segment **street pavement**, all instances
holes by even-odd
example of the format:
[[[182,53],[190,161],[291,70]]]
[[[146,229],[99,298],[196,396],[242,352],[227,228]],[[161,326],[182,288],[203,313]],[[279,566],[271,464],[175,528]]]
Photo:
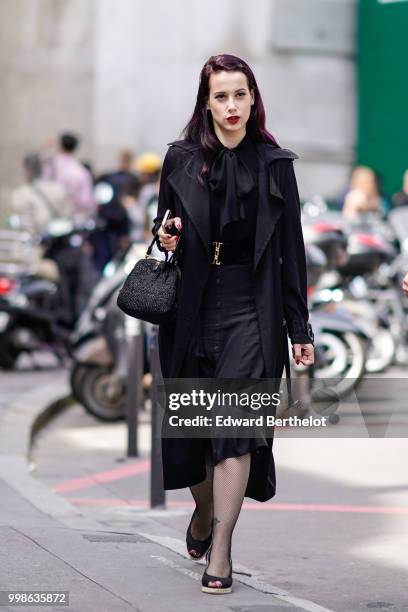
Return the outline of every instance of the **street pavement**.
[[[150,431],[148,411],[142,413],[139,431],[139,458],[126,457],[127,432],[125,423],[103,424],[87,414],[80,405],[55,402],[69,393],[67,372],[62,370],[28,371],[0,374],[2,397],[0,408],[0,590],[62,590],[70,592],[70,611],[100,611],[213,610],[245,612],[297,610],[349,612],[373,610],[408,611],[408,546],[408,520],[407,445],[404,437],[368,437],[377,429],[395,435],[408,419],[407,394],[402,382],[407,372],[393,367],[383,378],[383,397],[392,389],[396,403],[391,419],[383,398],[368,385],[362,396],[369,399],[369,411],[374,415],[370,431],[364,433],[364,421],[352,403],[340,406],[342,437],[295,437],[286,429],[277,429],[274,446],[277,475],[277,495],[263,505],[246,497],[233,539],[234,589],[231,595],[212,597],[199,591],[204,564],[186,557],[184,534],[194,505],[187,489],[166,492],[166,508],[150,509]],[[30,446],[30,433],[33,422],[40,423],[45,404],[53,406],[56,416],[42,427]]]

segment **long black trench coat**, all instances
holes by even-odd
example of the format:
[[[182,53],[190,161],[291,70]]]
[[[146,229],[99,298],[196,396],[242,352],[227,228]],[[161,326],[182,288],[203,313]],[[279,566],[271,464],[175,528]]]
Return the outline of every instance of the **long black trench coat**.
[[[285,353],[288,349],[287,333],[293,343],[307,343],[311,341],[308,321],[306,263],[300,215],[300,203],[293,162],[298,156],[291,151],[268,143],[256,143],[259,159],[259,194],[253,266],[256,305],[266,374],[267,378],[281,379],[283,373]],[[175,324],[159,326],[159,352],[163,379],[193,377],[188,349],[198,317],[202,298],[211,267],[210,201],[208,186],[200,184],[196,175],[203,162],[203,158],[200,145],[184,140],[171,142],[164,160],[161,178],[157,215],[154,221],[153,233],[157,228],[168,208],[182,220],[181,258],[180,265],[182,272],[178,298],[178,308]],[[203,481],[206,475],[203,439],[162,438],[163,477],[165,489],[185,488]],[[271,438],[267,447],[262,447],[252,454],[250,474],[245,495],[259,501],[266,501],[275,495],[277,488]]]

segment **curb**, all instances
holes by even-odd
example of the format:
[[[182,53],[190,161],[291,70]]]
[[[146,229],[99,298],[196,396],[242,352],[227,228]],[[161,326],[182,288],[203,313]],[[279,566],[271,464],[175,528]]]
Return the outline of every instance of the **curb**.
[[[68,395],[68,396],[58,399],[45,406],[42,411],[38,413],[31,424],[30,433],[29,446],[27,450],[27,457],[30,458],[35,439],[42,429],[46,427],[50,421],[51,421],[57,416],[71,405],[75,404],[75,400],[72,395]]]
[[[17,455],[28,459],[35,436],[56,414],[71,403],[70,389],[67,379],[67,372],[53,373],[53,382],[46,386],[36,387],[24,392],[11,402],[7,408],[0,414],[0,455]]]
[[[45,388],[34,388],[23,393],[7,407],[0,416],[0,478],[10,487],[43,513],[71,528],[79,529],[100,530],[101,524],[87,518],[74,506],[51,490],[32,476],[30,468],[32,446],[38,433],[55,417],[75,402],[70,393],[67,372],[62,372],[55,376],[53,382]]]

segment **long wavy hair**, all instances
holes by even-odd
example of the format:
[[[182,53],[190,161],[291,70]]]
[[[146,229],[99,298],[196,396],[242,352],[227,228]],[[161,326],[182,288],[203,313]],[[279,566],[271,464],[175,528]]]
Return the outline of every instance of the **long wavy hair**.
[[[254,103],[251,107],[250,115],[246,125],[246,132],[254,142],[267,142],[279,146],[273,135],[265,129],[265,109],[253,71],[245,61],[233,55],[221,54],[210,57],[205,63],[201,71],[195,107],[191,117],[181,134],[184,139],[201,144],[205,160],[197,176],[198,180],[203,183],[219,146],[219,141],[215,133],[211,111],[206,109],[206,99],[209,94],[209,80],[212,73],[223,71],[240,71],[246,76],[249,89],[254,91]]]

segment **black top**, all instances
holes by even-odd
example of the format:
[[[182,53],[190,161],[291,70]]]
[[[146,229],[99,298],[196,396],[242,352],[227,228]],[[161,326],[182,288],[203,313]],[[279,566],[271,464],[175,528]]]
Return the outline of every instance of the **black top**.
[[[212,241],[221,241],[227,244],[239,244],[240,248],[253,249],[255,241],[255,233],[257,213],[258,187],[258,158],[256,146],[247,133],[239,144],[230,150],[219,141],[219,150],[210,170],[209,179],[211,218],[211,231]]]

